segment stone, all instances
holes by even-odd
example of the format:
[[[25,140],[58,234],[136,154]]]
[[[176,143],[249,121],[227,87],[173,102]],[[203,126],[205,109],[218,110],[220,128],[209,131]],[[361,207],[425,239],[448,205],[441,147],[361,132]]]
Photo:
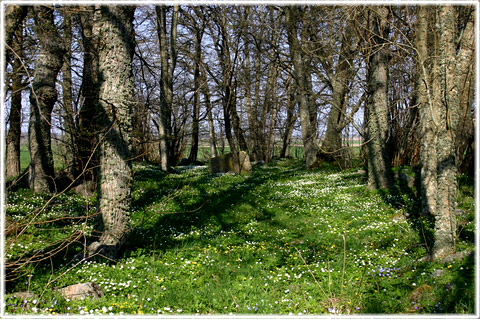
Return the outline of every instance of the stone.
[[[441,263],[450,263],[454,261],[455,260],[463,260],[461,259],[467,258],[474,255],[474,251],[470,251],[466,250],[468,251],[463,251],[451,254],[439,259],[438,262]]]
[[[76,186],[71,190],[75,191],[73,192],[83,197],[92,197],[94,194],[96,187],[95,183],[92,181],[86,181]]]
[[[226,173],[232,171],[234,171],[233,162],[233,157],[231,153],[226,153],[228,154],[223,154],[216,157],[211,158],[210,161],[210,172],[213,174],[222,173]]]
[[[237,166],[236,164],[238,163],[234,163],[235,172],[238,174],[245,173],[249,173],[252,171],[252,167],[248,153],[247,153],[244,151],[240,151],[238,155],[239,159],[239,162]]]
[[[231,153],[223,154],[219,156],[210,159],[210,172],[213,174],[233,172],[238,174],[247,173],[251,172],[252,166],[250,161],[249,156],[246,152],[240,151],[238,154],[238,161],[236,164],[234,161],[233,154]]]
[[[87,298],[87,297],[91,298],[98,299],[104,296],[103,290],[96,284],[92,282],[82,283],[65,287],[63,288],[56,289],[64,298],[73,300],[83,298]]]
[[[414,187],[415,181],[416,180],[412,177],[402,172],[396,172],[395,174],[395,178],[408,185],[409,189],[410,188]]]

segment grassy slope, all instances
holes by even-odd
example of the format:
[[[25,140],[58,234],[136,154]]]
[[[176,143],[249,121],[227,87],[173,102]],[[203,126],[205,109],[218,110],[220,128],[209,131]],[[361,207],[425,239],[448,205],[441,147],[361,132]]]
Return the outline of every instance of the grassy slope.
[[[414,261],[426,254],[426,246],[432,245],[427,235],[431,225],[425,220],[398,218],[403,212],[415,216],[415,203],[409,190],[386,194],[366,192],[362,175],[353,171],[339,172],[332,168],[324,167],[315,171],[305,171],[296,162],[278,161],[273,164],[257,168],[248,176],[225,175],[212,177],[206,169],[190,169],[178,174],[165,175],[154,166],[137,166],[133,193],[132,232],[123,258],[117,262],[92,261],[71,267],[62,264],[68,262],[57,259],[53,273],[49,264],[29,268],[31,278],[9,286],[10,291],[31,290],[41,294],[48,281],[49,289],[93,280],[104,289],[106,296],[100,300],[66,301],[48,291],[33,305],[33,299],[27,299],[22,308],[16,298],[7,298],[7,312],[72,313],[151,313],[294,313],[411,313],[474,312],[473,262],[469,260],[443,265],[433,263],[423,264]],[[63,214],[78,215],[95,204],[72,195],[62,195],[50,211],[48,219]],[[29,208],[23,205],[39,206],[45,199],[25,192],[11,195],[7,212],[18,220],[28,217]],[[461,201],[467,215],[462,217],[468,223],[463,226],[459,248],[473,248],[473,194],[466,194]],[[29,231],[22,245],[31,248],[40,245],[37,237],[48,242],[47,227],[39,231],[38,226]],[[70,230],[68,225],[52,225],[49,232],[57,237],[67,236]],[[440,269],[444,271],[441,277],[433,278],[430,274]]]

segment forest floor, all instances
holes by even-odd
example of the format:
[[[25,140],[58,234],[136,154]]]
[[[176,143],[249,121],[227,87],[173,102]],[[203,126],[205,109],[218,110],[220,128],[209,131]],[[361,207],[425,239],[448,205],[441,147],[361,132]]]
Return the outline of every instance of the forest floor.
[[[250,175],[211,175],[206,167],[178,167],[178,173],[166,175],[155,165],[135,164],[131,233],[120,260],[110,261],[100,258],[83,262],[73,262],[72,257],[83,249],[81,243],[73,243],[59,254],[42,262],[28,264],[22,269],[23,276],[8,284],[4,311],[9,314],[191,314],[272,314],[475,313],[475,263],[472,257],[445,263],[419,261],[432,246],[432,219],[419,216],[416,188],[401,183],[387,193],[366,191],[364,173],[355,169],[341,171],[334,167],[326,166],[307,171],[295,160],[276,160],[269,164],[255,167]],[[70,192],[54,197],[36,195],[27,190],[8,193],[7,215],[20,224],[34,220],[17,240],[6,238],[6,263],[28,258],[29,254],[53,247],[79,233],[88,235],[93,227],[96,197],[84,198]],[[473,250],[475,229],[474,194],[471,178],[460,177],[459,208],[464,211],[458,215],[458,251]],[[99,299],[65,300],[53,289],[84,282],[94,282],[103,289],[105,296]],[[18,291],[32,291],[35,295],[28,298],[15,296]],[[406,168],[401,171],[413,176],[413,170]]]

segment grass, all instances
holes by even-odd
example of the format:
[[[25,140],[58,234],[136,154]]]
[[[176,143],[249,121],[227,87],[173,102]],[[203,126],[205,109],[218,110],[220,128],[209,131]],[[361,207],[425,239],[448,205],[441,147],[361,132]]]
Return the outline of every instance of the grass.
[[[417,206],[414,189],[387,193],[366,191],[364,177],[355,170],[339,171],[335,167],[323,166],[313,171],[306,171],[296,160],[277,160],[270,164],[256,167],[250,175],[210,175],[207,168],[194,167],[179,168],[179,173],[166,175],[153,165],[137,164],[135,169],[131,217],[132,230],[121,258],[117,261],[93,260],[76,264],[70,262],[70,257],[82,249],[80,244],[74,244],[53,259],[25,267],[23,277],[7,285],[8,293],[5,302],[7,313],[68,314],[264,314],[269,313],[296,314],[427,313],[474,313],[474,264],[471,258],[449,264],[423,263],[417,260],[426,254],[428,243],[421,231],[432,227],[429,221],[416,218],[400,219],[394,218],[408,212],[412,217]],[[7,252],[7,260],[14,260],[29,252],[49,246],[79,231],[88,235],[93,226],[93,219],[74,219],[81,216],[94,214],[95,198],[85,199],[73,194],[64,194],[51,201],[44,210],[37,211],[39,223],[30,226]],[[462,249],[473,249],[474,219],[473,187],[465,180],[461,180],[460,205],[466,214],[459,216],[462,226],[458,246]],[[32,212],[46,203],[48,198],[25,191],[10,194],[6,213],[19,222],[30,220]],[[65,300],[51,289],[88,281],[96,282],[106,293],[100,300]],[[22,300],[14,296],[16,291],[33,291],[37,296]],[[72,218],[44,224],[39,222],[55,219],[66,215]]]

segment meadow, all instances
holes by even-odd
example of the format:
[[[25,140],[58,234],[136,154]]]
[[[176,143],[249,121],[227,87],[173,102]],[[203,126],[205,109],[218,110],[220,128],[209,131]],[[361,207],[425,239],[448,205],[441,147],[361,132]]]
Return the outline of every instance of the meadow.
[[[388,192],[366,191],[364,173],[357,168],[341,171],[336,167],[325,165],[313,170],[305,170],[299,161],[290,159],[255,167],[250,175],[212,175],[205,166],[178,167],[175,174],[165,174],[157,166],[143,163],[134,165],[133,207],[131,213],[132,230],[119,260],[95,259],[77,262],[71,258],[83,250],[82,239],[72,242],[58,254],[43,261],[29,263],[22,269],[21,277],[7,283],[4,312],[11,314],[277,314],[450,313],[475,313],[475,264],[472,257],[445,263],[420,261],[432,246],[432,219],[420,215],[416,188],[400,183]],[[6,240],[6,262],[28,258],[29,254],[57,246],[78,233],[86,239],[94,227],[95,197],[85,198],[69,192],[57,196],[53,199],[24,190],[8,193],[6,213],[18,223],[25,224],[36,218],[16,240]],[[458,251],[474,249],[475,222],[473,185],[470,178],[459,176],[460,188],[458,200],[463,213],[458,215]],[[99,299],[68,300],[61,297],[54,289],[80,282],[94,282],[103,289],[105,296]],[[31,291],[35,296],[18,298],[15,293],[21,291]],[[403,167],[402,172],[413,176],[415,171]]]

